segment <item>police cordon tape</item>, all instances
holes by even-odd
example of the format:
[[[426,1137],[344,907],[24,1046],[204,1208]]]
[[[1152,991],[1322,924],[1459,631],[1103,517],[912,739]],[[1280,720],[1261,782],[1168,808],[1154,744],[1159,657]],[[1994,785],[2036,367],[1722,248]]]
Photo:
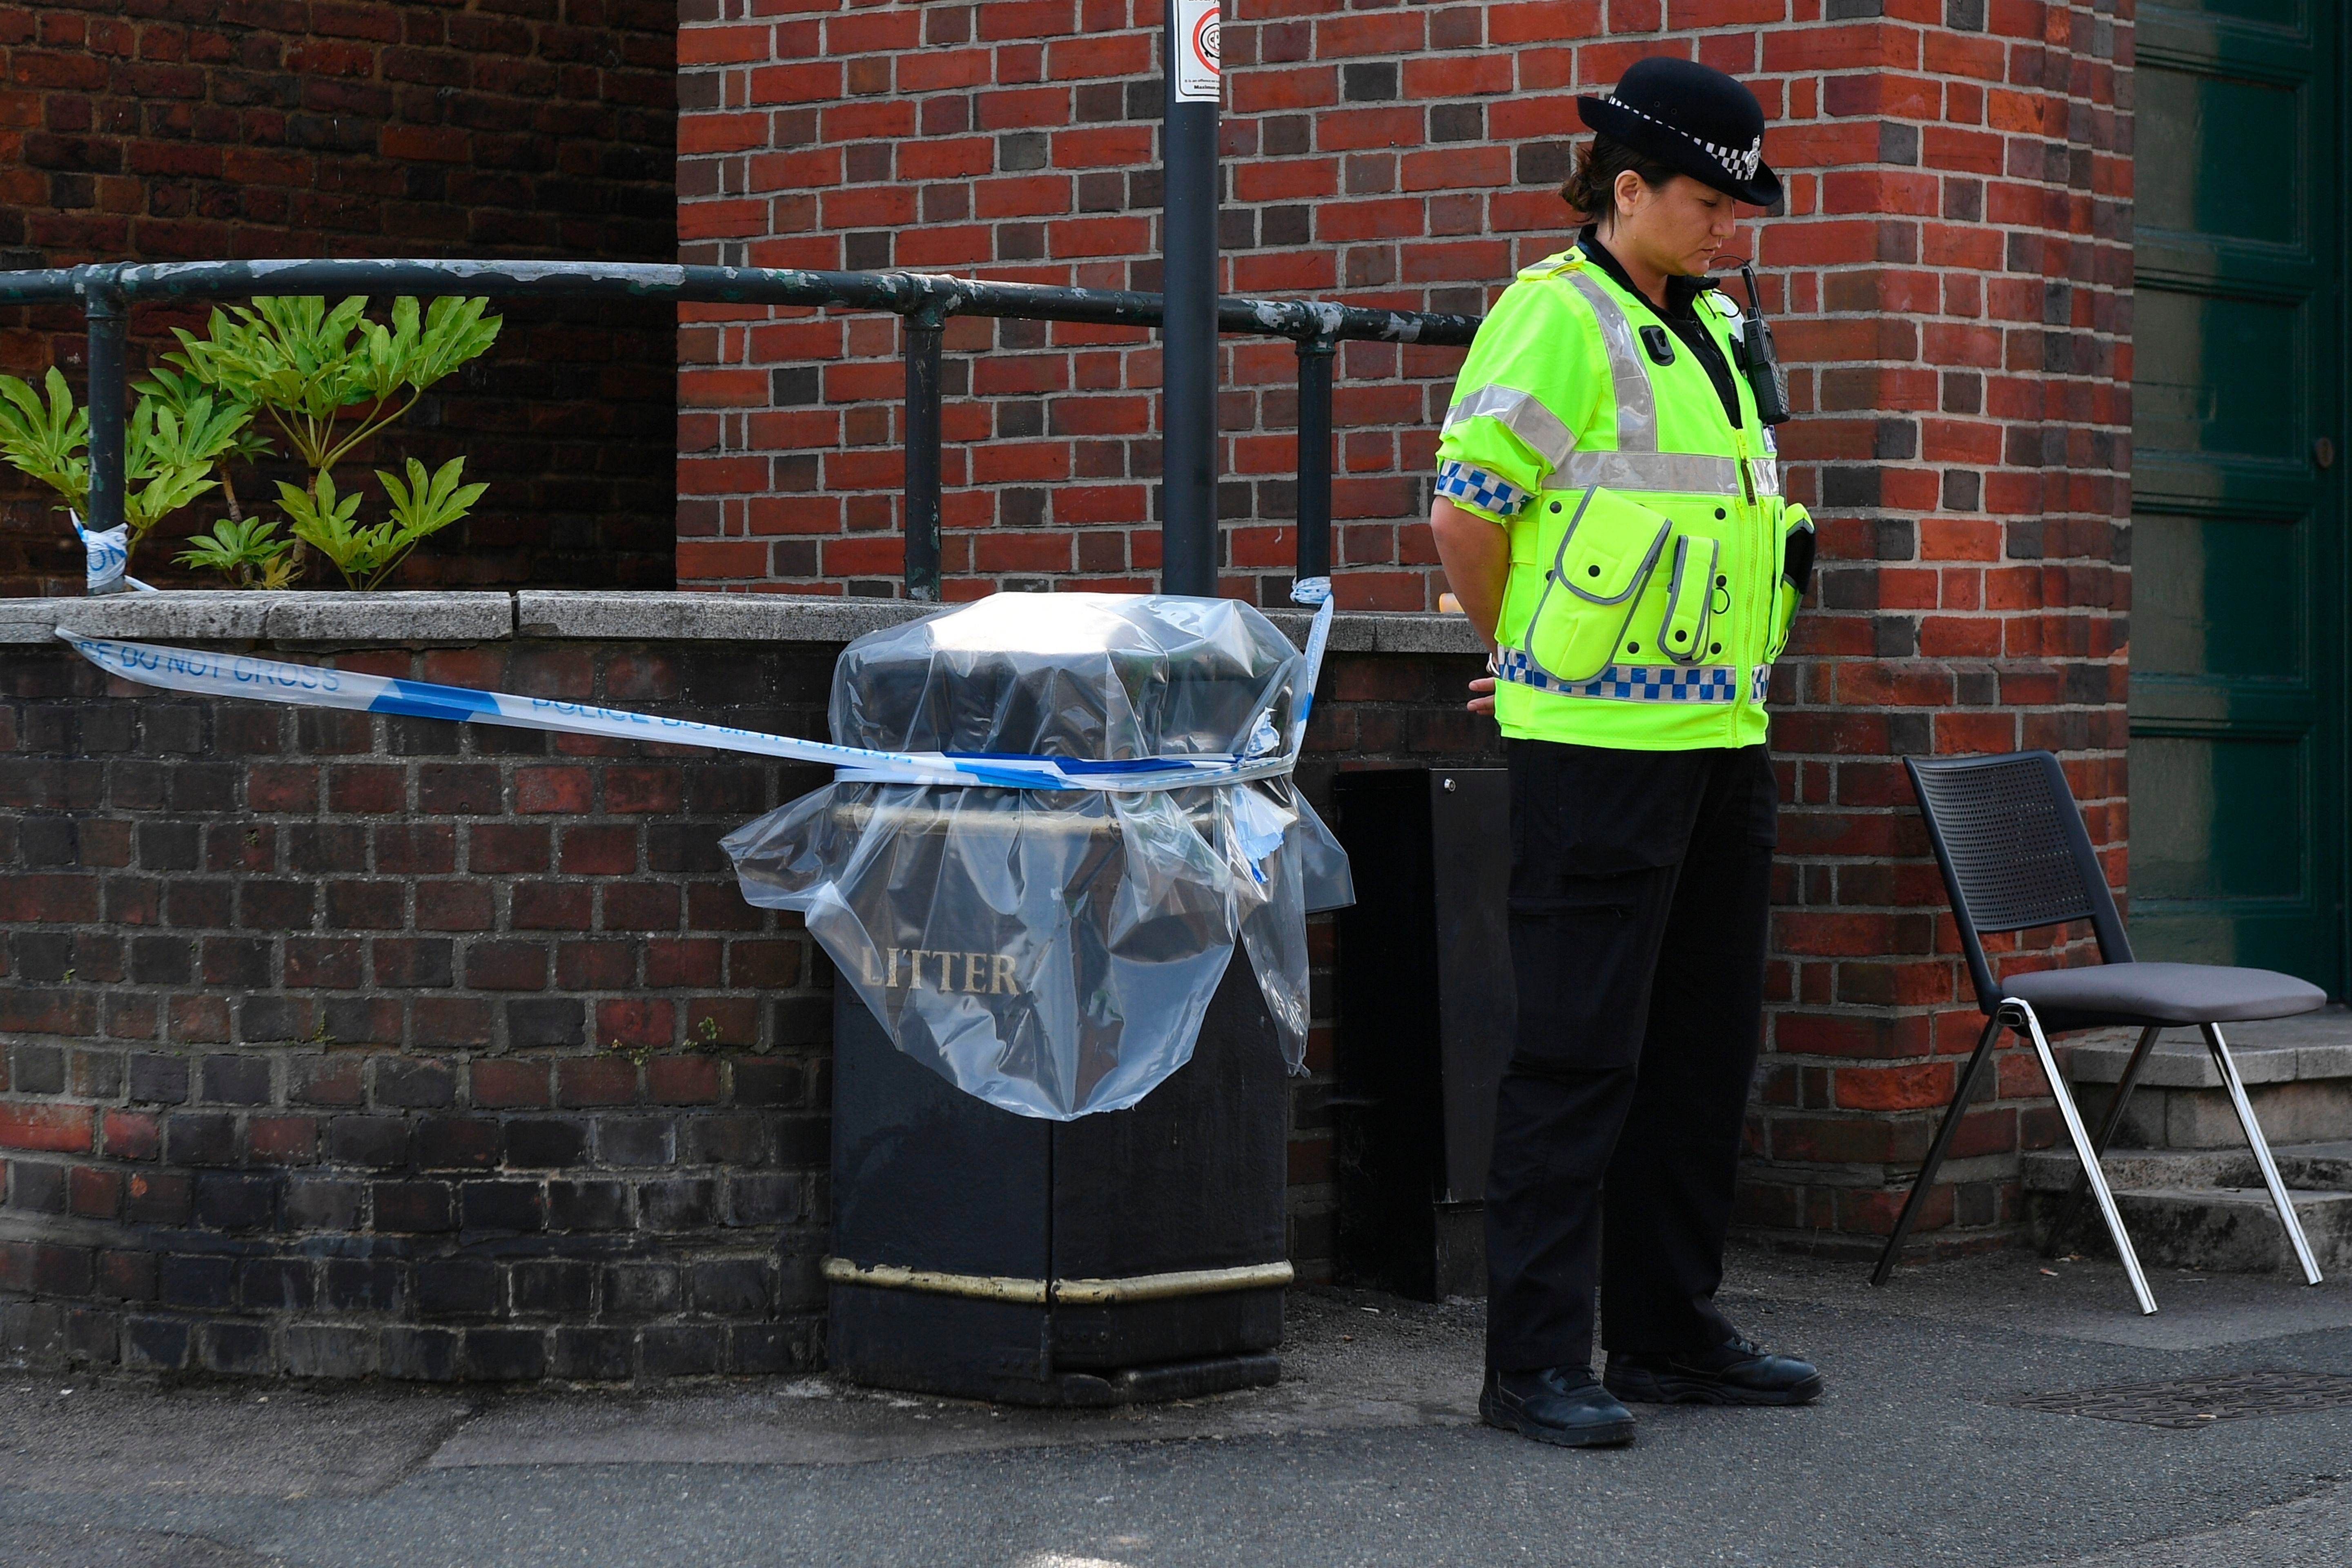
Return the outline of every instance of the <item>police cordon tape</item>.
[[[412,716],[572,734],[703,747],[835,767],[844,781],[1024,789],[1148,792],[1231,784],[1288,774],[1297,762],[1333,611],[1327,579],[1316,579],[1324,586],[1307,648],[1307,679],[1286,748],[1255,756],[1160,757],[1108,762],[1024,755],[884,752],[563,700],[411,680],[237,654],[190,649],[88,636],[59,626],[54,632],[100,669],[142,684],[194,695],[232,697],[298,706]]]

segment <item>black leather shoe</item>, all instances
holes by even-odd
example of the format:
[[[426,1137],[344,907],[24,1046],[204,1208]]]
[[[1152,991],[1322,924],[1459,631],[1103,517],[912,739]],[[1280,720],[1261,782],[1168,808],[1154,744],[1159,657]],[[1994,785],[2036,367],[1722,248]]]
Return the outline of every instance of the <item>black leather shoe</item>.
[[[1569,1447],[1614,1447],[1633,1442],[1635,1424],[1632,1413],[1581,1368],[1554,1369],[1520,1373],[1489,1372],[1480,1399],[1480,1414],[1487,1424],[1548,1444]]]
[[[1826,1385],[1816,1368],[1800,1358],[1767,1353],[1745,1339],[1734,1339],[1710,1350],[1662,1356],[1611,1353],[1603,1383],[1606,1389],[1626,1402],[1656,1404],[1690,1403],[1738,1405],[1791,1405],[1808,1404],[1818,1398]]]

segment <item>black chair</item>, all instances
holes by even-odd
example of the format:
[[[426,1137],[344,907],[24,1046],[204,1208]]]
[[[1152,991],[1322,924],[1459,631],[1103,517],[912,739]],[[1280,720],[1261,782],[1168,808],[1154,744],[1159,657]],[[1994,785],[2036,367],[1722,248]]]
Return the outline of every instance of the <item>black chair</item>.
[[[2135,961],[2122,922],[2059,763],[2046,751],[1906,763],[1944,879],[1982,1011],[1988,1020],[1871,1279],[1883,1286],[1934,1181],[1992,1047],[2006,1028],[2030,1037],[2083,1169],[2059,1224],[2072,1219],[2084,1185],[2095,1198],[2145,1314],[2158,1310],[2099,1163],[2151,1047],[2166,1026],[2200,1027],[2308,1284],[2322,1279],[2220,1028],[2221,1023],[2284,1017],[2316,1010],[2326,1003],[2323,990],[2291,975],[2263,970]],[[2047,1035],[2121,1024],[2142,1030],[2096,1139],[2090,1137],[2051,1051]],[[2092,922],[2102,961],[2098,965],[2035,972],[1997,983],[1979,936],[2086,920]]]

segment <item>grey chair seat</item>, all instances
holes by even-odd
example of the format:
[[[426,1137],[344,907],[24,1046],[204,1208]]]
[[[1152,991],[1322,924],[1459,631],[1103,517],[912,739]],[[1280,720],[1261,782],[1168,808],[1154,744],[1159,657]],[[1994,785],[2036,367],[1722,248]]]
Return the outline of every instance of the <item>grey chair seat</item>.
[[[2116,963],[2021,974],[2001,983],[2004,993],[2030,1004],[2048,1030],[2116,1025],[2189,1025],[2278,1018],[2315,1011],[2326,1004],[2324,990],[2292,975],[2266,970],[2168,963]]]

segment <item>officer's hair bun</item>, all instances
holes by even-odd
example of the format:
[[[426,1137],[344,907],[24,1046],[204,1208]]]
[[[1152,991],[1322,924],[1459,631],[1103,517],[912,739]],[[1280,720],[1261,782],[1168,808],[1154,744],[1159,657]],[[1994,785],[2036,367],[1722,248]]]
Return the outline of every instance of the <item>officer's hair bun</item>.
[[[1672,180],[1679,171],[1605,134],[1598,134],[1577,150],[1572,174],[1559,191],[1563,200],[1589,221],[1598,222],[1614,213],[1613,189],[1619,174],[1631,169],[1650,187],[1658,188]]]

